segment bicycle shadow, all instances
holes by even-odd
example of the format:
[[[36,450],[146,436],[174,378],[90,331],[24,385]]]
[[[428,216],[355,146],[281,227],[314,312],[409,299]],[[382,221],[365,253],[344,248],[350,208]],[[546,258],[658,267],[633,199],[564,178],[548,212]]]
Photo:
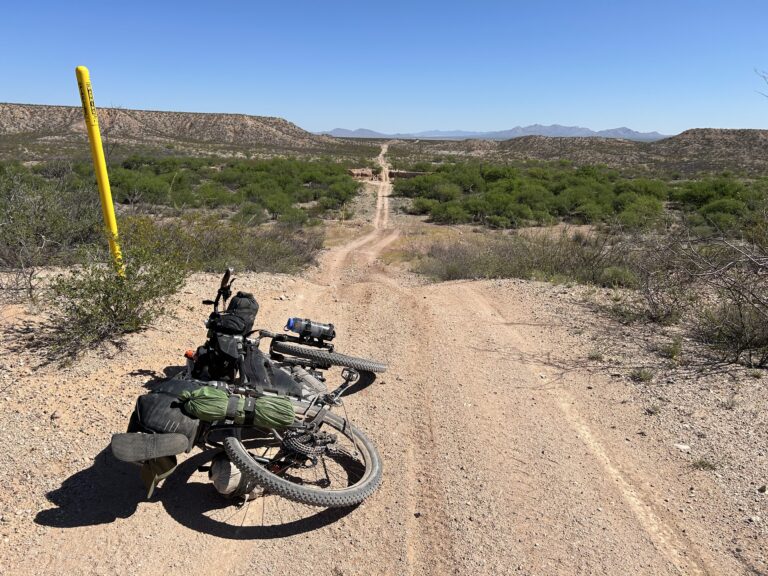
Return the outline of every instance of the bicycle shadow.
[[[105,448],[95,458],[91,466],[74,474],[65,480],[60,487],[46,494],[46,498],[56,507],[38,512],[34,520],[35,523],[51,527],[70,528],[111,523],[120,518],[128,518],[135,512],[138,504],[146,493],[138,479],[139,468],[135,465],[117,460],[112,454],[109,448]]]
[[[140,376],[148,378],[148,379],[142,386],[150,391],[159,385],[169,380],[179,376],[184,372],[186,367],[181,365],[171,365],[164,367],[161,373],[154,370],[142,369],[133,370],[127,374],[130,376]]]
[[[278,524],[266,525],[246,525],[234,526],[216,518],[210,513],[231,508],[234,515],[238,509],[232,503],[218,494],[209,481],[200,482],[192,478],[197,469],[211,460],[215,454],[214,451],[199,453],[184,461],[167,481],[159,498],[169,515],[181,524],[191,529],[223,538],[234,539],[273,539],[293,536],[315,530],[330,525],[351,513],[357,506],[342,508],[312,509],[313,514],[296,520]],[[284,502],[288,502],[276,496],[267,496]]]
[[[315,513],[290,522],[268,525],[236,526],[215,518],[210,514],[230,508],[237,511],[233,503],[223,498],[208,481],[202,482],[192,477],[199,467],[209,462],[216,453],[208,451],[193,455],[182,462],[170,477],[156,490],[151,502],[159,502],[173,519],[185,526],[196,531],[227,539],[271,539],[287,537],[309,532],[330,525],[353,511],[357,507],[320,509]],[[73,528],[111,523],[118,519],[126,519],[134,514],[140,502],[145,501],[146,491],[140,479],[138,466],[116,460],[108,447],[98,454],[89,468],[79,471],[65,480],[60,487],[45,495],[54,507],[38,512],[34,520],[36,524],[59,528]]]
[[[342,394],[342,396],[349,396],[358,393],[372,385],[376,381],[377,375],[372,372],[361,371],[359,379],[346,390]]]

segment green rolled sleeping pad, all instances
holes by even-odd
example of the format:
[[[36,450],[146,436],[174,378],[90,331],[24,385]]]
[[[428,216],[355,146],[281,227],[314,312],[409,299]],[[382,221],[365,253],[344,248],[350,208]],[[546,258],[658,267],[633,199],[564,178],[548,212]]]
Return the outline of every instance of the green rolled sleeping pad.
[[[196,389],[182,392],[179,397],[183,404],[183,409],[187,414],[206,422],[219,422],[232,419],[236,425],[254,425],[262,428],[277,429],[285,428],[294,422],[294,410],[291,402],[287,397],[265,396],[255,398],[248,396],[230,395],[224,390],[208,386],[203,386]]]

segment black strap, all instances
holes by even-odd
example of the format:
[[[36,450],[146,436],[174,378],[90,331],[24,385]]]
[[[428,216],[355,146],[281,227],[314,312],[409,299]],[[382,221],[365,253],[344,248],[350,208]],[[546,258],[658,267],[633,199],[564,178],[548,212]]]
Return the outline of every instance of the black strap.
[[[249,424],[253,424],[255,413],[255,398],[246,396],[243,409],[245,422],[243,423]]]
[[[242,397],[235,395],[229,397],[228,402],[226,416],[227,419],[230,420],[234,419],[237,415],[239,403]]]

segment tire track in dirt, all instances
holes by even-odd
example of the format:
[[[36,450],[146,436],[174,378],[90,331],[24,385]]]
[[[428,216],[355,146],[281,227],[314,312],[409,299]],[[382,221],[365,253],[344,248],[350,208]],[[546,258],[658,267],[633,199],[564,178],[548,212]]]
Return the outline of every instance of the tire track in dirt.
[[[400,229],[389,229],[389,195],[391,191],[385,143],[377,160],[382,169],[377,196],[377,205],[373,231],[334,250],[325,257],[317,281],[333,289],[316,291],[302,299],[303,310],[326,314],[333,308],[333,318],[348,326],[358,325],[363,334],[355,334],[369,343],[378,341],[379,345],[363,351],[345,344],[343,349],[353,354],[377,356],[383,350],[390,359],[390,372],[379,379],[396,385],[378,388],[375,382],[371,390],[380,396],[380,402],[398,406],[397,412],[390,412],[380,429],[398,430],[396,443],[376,442],[385,459],[385,479],[381,494],[395,521],[403,526],[404,574],[442,575],[454,572],[452,536],[444,499],[445,492],[435,459],[440,450],[435,444],[431,398],[435,379],[423,367],[428,364],[422,356],[399,347],[387,351],[388,345],[406,344],[411,350],[429,350],[429,333],[418,326],[425,307],[416,295],[398,285],[397,281],[369,267],[388,245],[399,237]],[[375,436],[375,416],[363,408],[358,417]],[[409,374],[405,382],[397,375],[393,383],[389,374]],[[340,308],[338,303],[354,303],[354,306]],[[354,407],[356,396],[346,402]],[[406,343],[403,334],[411,335]],[[365,317],[364,323],[355,321]]]
[[[409,574],[463,573],[456,558],[455,519],[462,517],[461,505],[448,501],[459,494],[479,510],[486,503],[473,500],[471,484],[460,488],[445,485],[445,479],[455,479],[455,470],[447,470],[439,458],[464,441],[463,436],[475,434],[481,439],[474,448],[487,461],[474,464],[481,469],[489,462],[504,467],[493,450],[505,454],[507,446],[520,439],[509,435],[507,445],[483,438],[490,429],[473,430],[472,420],[480,414],[487,423],[504,419],[481,399],[485,392],[475,387],[484,383],[477,372],[456,357],[473,355],[439,317],[448,309],[457,316],[459,326],[495,326],[497,345],[521,356],[530,355],[529,342],[509,326],[509,320],[469,283],[454,283],[427,290],[405,288],[385,272],[371,273],[366,269],[398,235],[399,230],[386,231],[389,184],[385,175],[379,185],[374,231],[330,253],[324,263],[320,278],[339,277],[334,300],[354,303],[355,318],[366,317],[362,330],[369,329],[369,320],[388,315],[399,322],[400,333],[409,337],[400,341],[412,351],[392,351],[406,360],[394,360],[391,371],[408,376],[408,387],[388,388],[390,402],[393,394],[408,407],[400,415],[408,414],[409,429],[399,428],[411,441],[405,448],[405,476],[386,473],[390,481],[403,482],[411,489],[408,494],[405,547]],[[554,439],[543,444],[557,444],[557,435],[577,434],[578,442],[570,450],[585,450],[602,474],[600,487],[592,488],[594,502],[600,503],[617,490],[624,507],[616,506],[615,515],[626,516],[612,522],[620,525],[624,547],[630,542],[645,551],[638,556],[661,573],[709,574],[708,567],[682,535],[648,504],[577,412],[569,395],[560,386],[545,390],[547,403],[536,408],[539,418],[556,422]],[[524,541],[517,547],[511,544],[505,553],[497,553],[497,560],[539,570],[551,565],[542,550],[527,548]],[[552,371],[547,366],[506,359],[504,372],[517,375],[530,388],[543,388],[534,371]],[[535,539],[538,535],[535,519],[538,512],[541,524],[548,520],[536,506],[536,499],[524,498],[516,500],[532,513],[514,531],[507,527],[509,539],[518,533]],[[465,383],[461,396],[468,400],[466,408],[442,397],[436,374],[443,374]],[[522,468],[508,479],[507,490],[515,490],[530,483],[532,474],[541,473],[555,486],[561,482],[553,472]],[[314,308],[331,305],[329,292],[318,291],[306,303]],[[516,428],[530,435],[530,425],[518,421]],[[383,175],[388,173],[383,150],[379,158]],[[473,545],[489,545],[487,538],[472,538]],[[566,466],[564,476],[580,474],[579,470]],[[640,568],[631,557],[627,560],[626,569]],[[488,489],[487,498],[492,502],[501,495]],[[603,565],[604,559],[597,557],[590,569]],[[578,482],[588,485],[595,480],[587,476]],[[470,557],[474,551],[465,547],[463,554]],[[530,461],[530,450],[520,462]],[[445,422],[454,422],[459,426],[446,426]],[[481,477],[487,483],[493,475]],[[617,556],[615,568],[622,564]],[[661,553],[663,560],[653,557]],[[398,425],[390,420],[386,425]]]
[[[656,547],[672,564],[682,574],[694,574],[701,575],[715,573],[702,559],[691,542],[670,522],[665,521],[660,513],[654,510],[649,498],[642,494],[621,470],[619,464],[614,461],[594,432],[579,414],[572,396],[562,387],[558,386],[548,390],[549,395],[567,422],[602,468],[604,474],[610,478],[620,493],[625,503],[637,519]],[[470,284],[462,284],[456,286],[463,295],[463,299],[467,306],[485,317],[485,323],[495,323],[526,357],[531,358],[536,351],[530,349],[529,343],[510,327],[511,322],[488,300]],[[536,380],[532,371],[552,372],[551,366],[529,364],[522,368],[529,372],[531,380]]]

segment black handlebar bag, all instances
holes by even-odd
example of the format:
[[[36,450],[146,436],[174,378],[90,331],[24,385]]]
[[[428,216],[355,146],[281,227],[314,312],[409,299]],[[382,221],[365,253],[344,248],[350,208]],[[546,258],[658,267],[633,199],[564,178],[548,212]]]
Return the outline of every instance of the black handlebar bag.
[[[209,323],[209,328],[215,332],[226,334],[239,335],[244,336],[252,330],[259,308],[259,306],[254,296],[250,293],[239,291],[230,301],[225,312],[219,314],[211,319]]]

